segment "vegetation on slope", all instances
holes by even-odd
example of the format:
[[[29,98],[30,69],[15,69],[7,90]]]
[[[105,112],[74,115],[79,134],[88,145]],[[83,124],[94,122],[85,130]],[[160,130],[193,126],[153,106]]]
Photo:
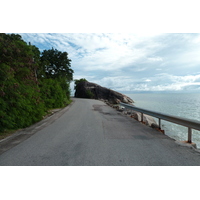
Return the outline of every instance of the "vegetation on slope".
[[[11,129],[24,128],[42,119],[48,109],[51,109],[66,106],[70,101],[70,90],[69,85],[73,78],[73,71],[71,68],[71,61],[68,57],[68,52],[61,52],[55,49],[45,50],[41,53],[36,46],[29,44],[22,40],[21,36],[17,34],[0,34],[0,132]]]

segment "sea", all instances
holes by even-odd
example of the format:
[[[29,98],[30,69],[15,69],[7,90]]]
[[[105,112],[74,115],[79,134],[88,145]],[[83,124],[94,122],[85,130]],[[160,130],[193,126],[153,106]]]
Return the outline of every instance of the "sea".
[[[197,120],[200,124],[200,93],[134,93],[130,94],[125,94],[129,97],[134,100],[134,105],[138,107],[154,111],[160,112],[160,113],[172,115],[189,119]],[[180,141],[186,141],[188,137],[188,128],[172,123],[162,120],[161,121],[161,127],[164,131],[165,129],[165,134],[174,139]],[[197,148],[200,149],[200,131],[194,130],[192,130],[192,142],[196,143]],[[158,119],[154,118],[157,122],[158,122]]]

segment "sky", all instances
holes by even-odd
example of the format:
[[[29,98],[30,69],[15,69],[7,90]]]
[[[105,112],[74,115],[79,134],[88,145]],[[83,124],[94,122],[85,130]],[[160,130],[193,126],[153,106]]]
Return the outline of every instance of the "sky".
[[[11,33],[19,33],[26,42],[30,42],[41,50],[54,48],[60,51],[66,51],[72,61],[71,66],[74,71],[74,79],[84,78],[100,85],[123,93],[142,92],[200,92],[200,31],[199,20],[200,16],[198,0],[142,0],[138,1],[132,0],[119,0],[115,1],[109,0],[98,0],[94,1],[90,0],[83,1],[79,0],[67,1],[61,0],[53,1],[39,0],[31,1],[27,4],[22,0],[17,1],[11,0],[3,2],[3,8],[0,14],[1,20],[0,32]],[[73,89],[73,82],[70,87]],[[7,10],[9,10],[9,16]]]
[[[200,33],[19,33],[24,40],[38,47],[41,51],[53,48],[68,52],[68,57],[72,60],[71,67],[74,71],[74,79],[84,78],[91,82],[93,82],[105,87],[121,92],[127,93],[138,92],[191,92],[200,92]]]

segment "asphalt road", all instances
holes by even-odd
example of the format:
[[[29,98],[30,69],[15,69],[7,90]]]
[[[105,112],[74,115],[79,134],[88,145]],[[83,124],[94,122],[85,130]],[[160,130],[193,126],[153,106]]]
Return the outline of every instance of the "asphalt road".
[[[169,166],[200,165],[200,153],[191,148],[181,146],[175,143],[175,141],[167,136],[128,117],[123,115],[119,112],[108,106],[104,103],[98,100],[78,99],[74,99],[74,103],[68,108],[61,111],[59,117],[56,115],[44,122],[40,122],[40,127],[34,127],[35,133],[21,142],[16,141],[16,145],[4,152],[0,156],[0,165],[4,166],[89,166]],[[28,135],[32,129],[26,129]]]

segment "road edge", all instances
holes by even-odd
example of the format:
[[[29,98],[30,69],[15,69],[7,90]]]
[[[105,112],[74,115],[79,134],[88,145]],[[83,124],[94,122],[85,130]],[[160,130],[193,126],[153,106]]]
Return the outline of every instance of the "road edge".
[[[6,151],[12,148],[30,137],[39,131],[51,124],[59,118],[67,111],[68,111],[70,107],[74,104],[75,100],[71,98],[72,102],[70,104],[65,107],[58,110],[51,115],[32,125],[23,129],[18,130],[11,135],[1,140],[0,141],[0,155]]]

